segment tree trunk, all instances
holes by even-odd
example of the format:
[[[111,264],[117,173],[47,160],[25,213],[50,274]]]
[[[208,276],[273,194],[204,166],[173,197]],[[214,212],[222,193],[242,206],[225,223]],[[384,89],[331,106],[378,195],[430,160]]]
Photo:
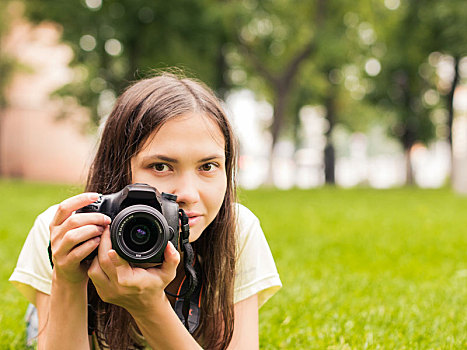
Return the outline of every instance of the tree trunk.
[[[276,96],[274,104],[273,121],[271,128],[271,134],[272,138],[268,169],[268,174],[264,185],[270,186],[274,186],[274,151],[281,131],[286,109],[287,99],[289,93],[289,89],[284,86],[284,84],[279,83],[276,85],[276,89],[275,96]]]
[[[325,183],[328,184],[334,185],[335,183],[335,150],[333,145],[331,141],[327,139],[327,143],[324,152],[324,163],[325,179]]]
[[[228,91],[229,91],[230,86],[227,84],[224,73],[228,70],[228,67],[225,56],[222,50],[227,41],[224,34],[219,39],[218,46],[218,50],[216,62],[216,71],[214,79],[214,83],[215,89],[219,96],[224,100]]]
[[[450,149],[451,167],[451,181],[453,180],[454,172],[454,166],[453,145],[452,130],[454,118],[454,108],[453,104],[454,98],[454,94],[460,79],[459,70],[459,63],[460,59],[456,56],[454,59],[454,77],[451,86],[450,90],[447,96],[447,100],[448,120],[447,119],[448,140]]]
[[[406,185],[411,186],[415,184],[415,180],[411,157],[411,152],[412,148],[415,143],[415,133],[406,124],[406,128],[402,137],[402,143],[404,150],[405,155],[406,171]]]
[[[289,94],[293,87],[293,82],[303,62],[313,55],[316,50],[316,42],[314,36],[288,63],[280,76],[276,75],[263,64],[254,53],[253,48],[248,45],[245,41],[240,38],[238,42],[240,50],[257,72],[261,76],[270,84],[274,91],[275,100],[274,104],[273,123],[271,128],[272,138],[271,152],[269,162],[269,166],[267,178],[265,184],[268,185],[273,185],[273,161],[274,149],[281,131],[286,110]],[[317,3],[317,11],[315,20],[316,24],[316,31],[319,32],[319,28],[323,25],[325,18],[326,0],[319,0]]]
[[[331,85],[328,95],[325,100],[326,114],[326,119],[328,122],[329,127],[325,134],[326,140],[326,144],[324,152],[324,162],[325,180],[326,184],[335,184],[335,149],[333,145],[332,136],[333,129],[335,125],[336,119],[335,103],[336,95],[335,86]]]
[[[407,149],[405,149],[405,153],[406,173],[406,185],[412,186],[416,183],[415,182],[412,163],[411,158],[411,147]]]

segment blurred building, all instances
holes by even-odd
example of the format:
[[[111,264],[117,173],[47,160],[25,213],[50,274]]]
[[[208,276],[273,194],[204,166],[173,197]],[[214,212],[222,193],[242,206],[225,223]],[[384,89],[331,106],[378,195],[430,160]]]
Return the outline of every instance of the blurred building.
[[[454,121],[453,132],[453,161],[454,165],[453,170],[453,186],[456,191],[467,195],[467,86],[463,85],[458,88],[454,96],[454,106],[458,114]]]
[[[12,27],[12,32],[2,41],[2,49],[19,61],[24,68],[20,73],[16,74],[7,92],[8,107],[0,113],[0,170],[2,176],[42,181],[74,183],[81,183],[85,177],[86,170],[95,141],[93,137],[85,133],[86,110],[78,106],[73,99],[50,98],[49,94],[72,79],[72,72],[67,66],[72,57],[71,49],[59,43],[60,31],[58,27],[52,24],[42,24],[34,27],[19,17]],[[62,117],[66,112],[66,118]]]

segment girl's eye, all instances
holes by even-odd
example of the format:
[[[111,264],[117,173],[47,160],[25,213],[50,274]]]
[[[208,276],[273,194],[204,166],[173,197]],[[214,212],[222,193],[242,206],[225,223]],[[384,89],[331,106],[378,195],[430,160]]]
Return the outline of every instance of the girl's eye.
[[[219,166],[215,163],[205,163],[207,164],[203,164],[200,168],[201,170],[206,172],[210,172],[216,169]]]
[[[171,169],[169,167],[167,164],[163,163],[157,163],[150,166],[157,172],[165,172]]]

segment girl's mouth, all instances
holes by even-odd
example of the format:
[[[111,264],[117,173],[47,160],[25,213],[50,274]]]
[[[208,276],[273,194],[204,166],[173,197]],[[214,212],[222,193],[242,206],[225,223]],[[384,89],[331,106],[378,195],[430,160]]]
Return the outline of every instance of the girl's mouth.
[[[197,215],[195,216],[193,216],[189,217],[189,226],[191,227],[195,225],[201,220],[201,216]]]
[[[202,217],[202,215],[197,213],[191,212],[187,212],[188,219],[188,223],[190,227],[192,227],[201,221]],[[181,224],[179,221],[179,225]]]

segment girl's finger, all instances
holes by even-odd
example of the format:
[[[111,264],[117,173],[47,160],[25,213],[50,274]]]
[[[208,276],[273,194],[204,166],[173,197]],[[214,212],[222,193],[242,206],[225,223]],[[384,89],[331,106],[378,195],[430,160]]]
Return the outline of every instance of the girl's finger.
[[[106,285],[110,282],[110,280],[103,270],[102,270],[98,260],[98,259],[97,255],[93,260],[88,270],[88,276],[93,282],[98,289],[101,288]]]
[[[77,248],[84,244],[89,240],[102,234],[104,230],[104,226],[91,225],[87,225],[69,231],[64,234],[61,244],[61,248],[65,250],[66,252],[70,252],[73,248]]]
[[[133,276],[133,269],[128,262],[119,256],[116,251],[112,249],[107,252],[110,261],[112,262],[113,268],[115,272],[116,280],[120,285],[125,286],[129,286],[131,280]]]
[[[81,213],[72,215],[64,221],[62,225],[60,226],[61,230],[65,231],[69,231],[73,229],[87,225],[93,225],[106,226],[110,224],[111,220],[107,215],[100,213],[94,212],[96,213]]]
[[[91,239],[90,239],[79,245],[73,249],[72,249],[68,255],[68,258],[74,263],[80,263],[95,249],[96,249],[99,244],[100,240],[100,237],[95,237]]]
[[[99,264],[101,268],[108,277],[111,280],[115,281],[119,283],[123,280],[127,280],[131,276],[132,272],[130,265],[126,261],[119,257],[113,249],[112,251],[112,246],[110,236],[110,231],[108,227],[107,227],[101,237],[101,242],[99,246],[98,255]]]
[[[165,277],[167,283],[169,283],[175,278],[176,274],[176,270],[178,265],[180,261],[180,255],[171,242],[169,241],[164,252],[164,261],[161,266],[160,270]]]
[[[51,225],[56,226],[60,225],[75,211],[81,208],[94,202],[99,198],[99,194],[95,193],[83,193],[69,198],[60,203],[53,219]]]

